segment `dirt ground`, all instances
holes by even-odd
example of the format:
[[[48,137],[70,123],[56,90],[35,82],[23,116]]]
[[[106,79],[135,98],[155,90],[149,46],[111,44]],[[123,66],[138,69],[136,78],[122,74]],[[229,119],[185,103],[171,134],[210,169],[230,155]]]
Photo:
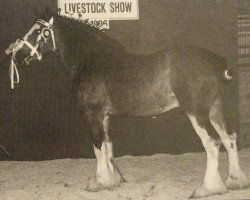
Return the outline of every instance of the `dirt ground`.
[[[189,154],[177,155],[161,154],[150,156],[125,156],[116,158],[116,162],[127,181],[118,188],[111,191],[102,191],[95,193],[88,192],[84,190],[88,179],[94,175],[96,167],[94,159],[69,159],[46,161],[26,162],[6,161],[0,162],[0,200],[91,200],[109,200],[113,199],[130,200],[146,200],[153,199],[158,200],[187,199],[196,187],[201,183],[205,171],[206,159],[205,153],[187,153]],[[250,188],[238,191],[229,191],[229,193],[222,195],[203,198],[209,200],[219,200],[217,199],[231,200],[250,199]],[[241,166],[250,181],[250,149],[243,149],[240,153]],[[220,170],[223,177],[226,177],[228,166],[226,153],[221,153],[220,160]]]

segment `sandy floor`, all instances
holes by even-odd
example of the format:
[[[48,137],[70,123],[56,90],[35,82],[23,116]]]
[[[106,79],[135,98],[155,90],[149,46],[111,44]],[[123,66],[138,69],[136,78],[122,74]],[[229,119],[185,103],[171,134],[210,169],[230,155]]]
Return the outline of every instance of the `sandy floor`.
[[[88,178],[92,177],[95,172],[95,160],[91,159],[70,159],[35,162],[0,162],[0,199],[3,200],[38,200],[42,199],[51,200],[73,200],[122,199],[126,200],[159,199],[187,199],[199,183],[201,183],[205,168],[205,153],[190,153],[182,155],[167,155],[163,154],[151,156],[142,156],[138,157],[128,156],[124,156],[116,159],[117,164],[128,182],[121,185],[122,186],[111,191],[103,191],[95,193],[86,192],[84,189],[86,185]],[[250,199],[250,188],[239,191],[230,191],[227,194],[205,198],[209,200],[227,199]],[[245,149],[240,152],[241,166],[250,181],[250,149]],[[228,169],[226,153],[222,153],[220,159],[221,166],[220,170],[223,177],[226,177],[227,167]]]

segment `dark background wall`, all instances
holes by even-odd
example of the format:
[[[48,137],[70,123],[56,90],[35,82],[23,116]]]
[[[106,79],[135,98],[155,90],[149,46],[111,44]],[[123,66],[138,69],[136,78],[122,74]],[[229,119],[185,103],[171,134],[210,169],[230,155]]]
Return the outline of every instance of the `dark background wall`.
[[[68,75],[54,55],[49,55],[45,60],[33,63],[29,66],[20,68],[21,83],[16,86],[15,90],[11,92],[8,71],[8,65],[0,65],[0,145],[5,147],[15,160],[37,160],[70,157],[93,157],[92,146],[81,113],[75,105],[74,98],[71,94],[71,85]],[[176,41],[196,45],[212,51],[227,58],[230,67],[236,67],[237,39],[236,29],[237,15],[237,1],[229,0],[213,0],[209,1],[197,0],[139,0],[140,19],[133,21],[112,21],[108,33],[125,46],[131,52],[138,54],[154,52],[164,48],[169,42]],[[203,150],[199,139],[185,115],[177,109],[164,114],[157,119],[145,119],[113,118],[111,126],[111,132],[114,143],[116,155],[131,154],[135,155],[159,153],[179,153]],[[56,0],[0,0],[0,50],[1,54],[10,43],[23,36],[34,22],[34,9],[43,10],[46,5],[56,10]],[[230,89],[225,96],[228,120],[233,126],[238,131],[238,83],[237,79],[230,85]],[[0,159],[7,159],[4,153],[0,149]],[[237,78],[237,70],[234,71]]]

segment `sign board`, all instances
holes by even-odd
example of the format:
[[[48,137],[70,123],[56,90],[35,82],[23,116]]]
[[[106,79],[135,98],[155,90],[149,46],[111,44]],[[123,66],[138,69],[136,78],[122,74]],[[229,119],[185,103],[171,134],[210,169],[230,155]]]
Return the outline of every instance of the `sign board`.
[[[99,19],[112,20],[130,20],[139,19],[139,11],[138,0],[58,0],[58,7],[60,11],[60,14],[66,16],[75,18],[80,19],[78,18],[87,19],[94,19],[101,20]]]

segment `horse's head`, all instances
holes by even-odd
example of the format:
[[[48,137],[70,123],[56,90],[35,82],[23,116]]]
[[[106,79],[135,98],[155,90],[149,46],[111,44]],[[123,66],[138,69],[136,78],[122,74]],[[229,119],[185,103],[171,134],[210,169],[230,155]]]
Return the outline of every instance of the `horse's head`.
[[[12,53],[12,57],[15,64],[19,66],[22,65],[27,65],[33,60],[41,60],[44,53],[48,52],[49,51],[54,51],[56,48],[54,31],[53,30],[53,26],[54,20],[53,15],[48,12],[43,13],[45,14],[39,15],[39,16],[35,23],[22,39],[19,39],[13,44],[8,48],[9,51],[6,50],[6,53]]]

